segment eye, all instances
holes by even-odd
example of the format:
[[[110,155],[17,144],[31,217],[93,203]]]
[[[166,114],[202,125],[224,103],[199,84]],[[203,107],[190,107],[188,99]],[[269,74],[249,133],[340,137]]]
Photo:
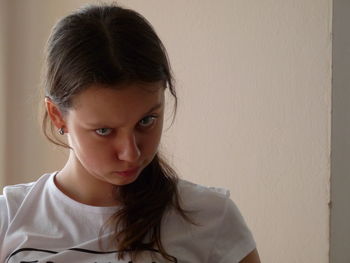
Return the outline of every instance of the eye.
[[[109,135],[112,131],[112,129],[108,128],[100,128],[94,131],[96,132],[96,133],[101,136],[105,136]]]
[[[139,126],[143,128],[146,128],[152,126],[155,122],[157,118],[156,116],[148,116],[144,118],[139,122]]]

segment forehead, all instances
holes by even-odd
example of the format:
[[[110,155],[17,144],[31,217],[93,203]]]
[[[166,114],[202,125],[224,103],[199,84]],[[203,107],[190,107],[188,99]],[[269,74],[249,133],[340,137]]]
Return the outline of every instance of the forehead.
[[[84,91],[78,94],[73,100],[73,106],[75,109],[88,106],[97,103],[101,100],[105,101],[105,102],[109,101],[114,103],[119,104],[128,99],[129,102],[139,100],[145,101],[155,99],[159,97],[164,91],[164,86],[160,81],[155,83],[139,83],[125,84],[110,86],[99,84],[95,84],[91,85]]]
[[[76,96],[73,101],[73,107],[70,111],[69,115],[73,115],[83,120],[112,122],[111,121],[125,122],[130,119],[137,118],[144,114],[157,104],[164,104],[164,87],[161,83],[146,84],[126,84],[118,86],[104,86],[96,84],[91,86],[86,90]]]

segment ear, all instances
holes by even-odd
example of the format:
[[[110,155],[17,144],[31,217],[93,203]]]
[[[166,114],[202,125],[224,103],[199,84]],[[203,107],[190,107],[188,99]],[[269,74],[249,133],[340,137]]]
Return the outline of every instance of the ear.
[[[49,98],[47,96],[45,99],[45,106],[49,116],[52,122],[55,126],[58,129],[63,128],[65,133],[67,133],[68,132],[66,128],[66,122],[63,115],[56,104]]]

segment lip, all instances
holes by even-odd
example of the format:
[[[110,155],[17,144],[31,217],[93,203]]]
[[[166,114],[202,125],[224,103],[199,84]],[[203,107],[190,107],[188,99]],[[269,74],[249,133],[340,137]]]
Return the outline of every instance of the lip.
[[[123,176],[127,177],[136,175],[137,171],[138,173],[139,167],[135,167],[137,168],[134,168],[122,171],[116,171],[117,174]]]
[[[121,171],[118,172],[133,172],[138,170],[139,168],[140,167],[135,167],[127,170]]]

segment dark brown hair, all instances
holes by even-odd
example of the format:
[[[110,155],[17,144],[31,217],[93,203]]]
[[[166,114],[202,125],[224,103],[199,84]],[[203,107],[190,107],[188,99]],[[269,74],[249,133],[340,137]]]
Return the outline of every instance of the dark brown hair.
[[[47,44],[46,67],[44,79],[45,91],[45,96],[51,99],[59,108],[64,115],[72,106],[74,96],[87,89],[92,84],[103,84],[111,88],[118,88],[118,84],[133,83],[149,83],[162,81],[165,89],[169,90],[175,100],[175,112],[177,99],[170,66],[165,48],[152,27],[143,16],[134,11],[113,5],[89,5],[60,20],[54,27]],[[118,200],[122,203],[122,208],[115,213],[111,219],[115,227],[115,234],[113,238],[121,259],[126,253],[130,253],[133,258],[140,251],[157,249],[166,260],[175,261],[172,256],[168,254],[162,244],[161,237],[161,225],[162,219],[168,209],[173,206],[181,216],[190,221],[180,204],[177,188],[178,177],[172,168],[157,153],[155,157],[143,171],[135,182],[125,186],[116,187]],[[43,131],[46,137],[53,143],[69,148],[70,147],[55,137],[54,127],[45,111],[43,119]]]

